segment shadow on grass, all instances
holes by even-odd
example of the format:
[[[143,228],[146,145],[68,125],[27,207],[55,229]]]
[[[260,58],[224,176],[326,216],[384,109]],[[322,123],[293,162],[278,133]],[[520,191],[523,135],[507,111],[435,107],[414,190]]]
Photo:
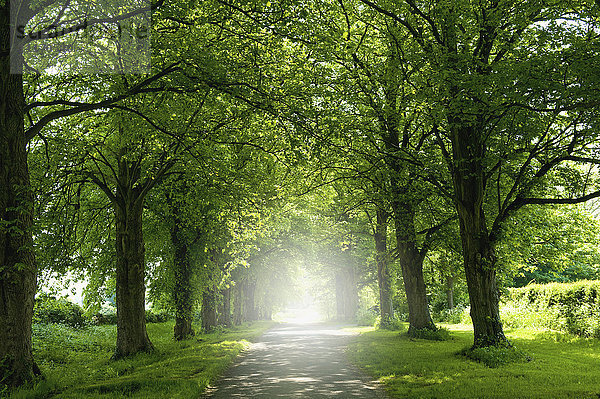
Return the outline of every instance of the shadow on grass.
[[[120,398],[124,397],[151,398],[190,398],[199,397],[208,385],[229,367],[237,355],[244,350],[266,330],[274,324],[261,322],[201,336],[183,341],[175,341],[172,336],[173,322],[148,324],[148,333],[157,350],[150,353],[143,353],[117,360],[111,360],[116,334],[116,326],[98,326],[77,330],[58,325],[45,325],[34,328],[34,354],[48,382],[38,382],[32,386],[10,393],[10,398]]]
[[[472,346],[473,334],[469,327],[450,326],[452,339],[448,341],[411,340],[393,333],[381,331],[369,332],[355,338],[348,353],[353,362],[384,384],[391,397],[432,398],[436,397],[453,398],[477,397],[482,398],[597,398],[600,391],[600,375],[597,371],[600,358],[600,343],[596,340],[567,340],[564,336],[542,331],[520,330],[507,330],[507,335],[517,348],[533,357],[533,361],[511,363],[492,368],[456,355],[461,349]]]

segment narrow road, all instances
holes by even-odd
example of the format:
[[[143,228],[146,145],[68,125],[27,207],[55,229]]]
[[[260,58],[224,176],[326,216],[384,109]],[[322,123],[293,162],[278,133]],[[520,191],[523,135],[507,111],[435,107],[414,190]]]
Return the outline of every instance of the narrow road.
[[[218,384],[207,393],[206,398],[215,399],[238,398],[376,398],[386,398],[383,392],[372,383],[346,360],[344,350],[352,334],[330,325],[320,324],[301,325],[284,324],[271,329],[261,337],[236,365],[229,369]]]

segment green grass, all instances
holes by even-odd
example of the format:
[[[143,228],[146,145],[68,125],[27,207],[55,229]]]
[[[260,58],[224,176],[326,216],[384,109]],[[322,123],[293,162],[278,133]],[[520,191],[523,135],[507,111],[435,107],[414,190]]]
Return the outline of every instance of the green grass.
[[[409,338],[396,332],[373,330],[365,331],[353,341],[348,350],[351,360],[382,383],[392,398],[598,398],[600,394],[600,340],[577,338],[567,334],[549,331],[520,329],[506,330],[507,336],[516,347],[531,356],[532,361],[511,363],[493,369],[457,354],[460,350],[471,345],[473,337],[471,326],[463,325],[445,325],[451,332],[451,340],[437,342]]]
[[[178,342],[172,339],[174,322],[148,324],[148,334],[156,349],[153,353],[142,353],[132,357],[115,361],[110,360],[116,340],[116,326],[97,326],[79,330],[60,325],[34,325],[34,355],[46,379],[38,382],[31,387],[11,393],[10,398],[120,398],[124,397],[139,398],[198,398],[209,384],[215,381],[231,364],[237,355],[249,346],[249,342],[257,339],[273,322],[254,323],[210,334],[204,334],[185,341]]]

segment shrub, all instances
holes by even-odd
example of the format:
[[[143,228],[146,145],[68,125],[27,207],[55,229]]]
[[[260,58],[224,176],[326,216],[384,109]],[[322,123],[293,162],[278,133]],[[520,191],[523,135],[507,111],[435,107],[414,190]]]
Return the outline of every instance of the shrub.
[[[449,330],[441,327],[437,327],[434,329],[425,328],[421,329],[414,329],[407,333],[409,337],[417,339],[423,339],[433,341],[445,341],[450,339],[450,335]]]
[[[404,330],[404,327],[403,320],[395,314],[394,315],[394,316],[384,324],[381,323],[381,316],[377,316],[376,320],[374,324],[374,327],[378,329],[393,331],[400,331]]]
[[[160,323],[168,321],[172,319],[172,316],[167,311],[163,310],[146,310],[146,322],[149,323]]]
[[[100,311],[95,314],[92,318],[92,322],[97,325],[105,325],[109,324],[111,325],[117,323],[117,319],[116,308],[112,306],[108,305],[102,305]]]
[[[68,325],[74,327],[84,327],[87,323],[85,318],[83,309],[78,305],[63,298],[58,299],[46,293],[40,293],[36,298],[34,308],[34,314],[33,319],[34,323],[39,323],[43,324],[56,323]]]
[[[116,324],[117,322],[117,318],[116,309],[112,306],[107,305],[103,305],[100,311],[92,317],[92,322],[97,325]],[[145,319],[147,323],[160,323],[168,321],[173,319],[170,313],[164,310],[157,310],[149,309],[145,311]]]
[[[523,327],[541,329],[550,328],[558,330],[564,330],[565,324],[564,319],[559,308],[555,307],[550,308],[533,304],[510,301],[500,307],[500,315],[502,322],[505,327],[518,328]]]
[[[356,321],[359,326],[374,326],[378,316],[377,312],[373,308],[369,309],[359,309],[356,314]]]
[[[441,322],[451,324],[470,323],[470,317],[468,313],[468,307],[461,306],[457,306],[452,309],[443,309],[438,312],[433,312],[432,317],[435,322]]]

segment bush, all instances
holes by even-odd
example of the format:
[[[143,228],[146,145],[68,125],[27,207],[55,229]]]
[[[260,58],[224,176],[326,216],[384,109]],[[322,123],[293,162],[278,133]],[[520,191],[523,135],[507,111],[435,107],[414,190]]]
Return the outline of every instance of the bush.
[[[356,321],[359,326],[374,326],[377,320],[378,316],[377,312],[372,308],[368,309],[359,309],[356,314]]]
[[[39,293],[35,300],[33,322],[43,324],[56,323],[68,325],[74,327],[82,327],[86,325],[87,321],[84,316],[84,311],[80,306],[63,298],[58,299],[46,293]]]
[[[146,310],[146,322],[149,323],[160,323],[168,321],[172,319],[172,316],[167,311],[163,310]]]
[[[544,329],[551,328],[557,330],[565,330],[565,326],[564,317],[561,316],[559,308],[553,307],[549,308],[533,304],[525,303],[519,301],[515,302],[510,301],[500,307],[500,315],[502,322],[505,327],[516,328],[527,328]]]
[[[524,327],[547,328],[568,332],[579,336],[600,338],[600,321],[598,317],[600,313],[600,281],[580,281],[573,283],[532,284],[526,287],[509,289],[509,295],[507,303],[501,309],[501,316],[504,324],[510,327]]]
[[[471,322],[469,314],[469,308],[462,306],[457,306],[452,309],[443,309],[438,312],[433,312],[432,317],[435,322],[439,322],[451,324],[467,324]]]
[[[437,327],[434,329],[425,328],[421,329],[414,329],[407,333],[409,337],[417,339],[423,339],[433,341],[445,341],[450,339],[450,332],[446,329],[441,327]]]
[[[395,331],[400,331],[404,330],[404,327],[403,320],[395,314],[394,315],[387,323],[382,324],[381,321],[381,316],[377,316],[374,326],[375,328],[384,330]]]
[[[117,323],[117,319],[116,308],[112,306],[108,305],[103,305],[100,310],[100,311],[95,314],[92,318],[92,322],[96,325],[111,325]]]
[[[97,325],[116,324],[117,322],[117,316],[116,309],[112,306],[107,305],[103,305],[100,311],[92,317],[92,322]],[[145,311],[145,319],[147,323],[160,323],[168,321],[173,319],[170,313],[164,310],[157,310],[149,309]]]

